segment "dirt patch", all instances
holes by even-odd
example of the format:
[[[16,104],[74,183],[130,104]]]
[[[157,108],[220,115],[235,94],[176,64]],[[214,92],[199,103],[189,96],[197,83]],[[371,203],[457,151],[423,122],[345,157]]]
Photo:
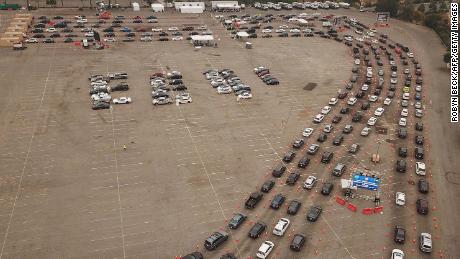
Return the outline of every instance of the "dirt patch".
[[[317,83],[310,83],[312,82],[309,83],[303,87],[304,90],[311,91],[317,86]]]

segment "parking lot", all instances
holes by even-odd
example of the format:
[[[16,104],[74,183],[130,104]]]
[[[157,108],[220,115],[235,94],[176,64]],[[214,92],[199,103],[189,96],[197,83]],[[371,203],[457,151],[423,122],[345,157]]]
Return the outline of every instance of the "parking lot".
[[[218,48],[193,48],[188,41],[116,42],[104,50],[86,50],[76,45],[63,43],[30,45],[26,51],[17,52],[1,49],[0,67],[3,75],[0,79],[4,94],[0,98],[0,160],[2,190],[0,200],[1,232],[4,237],[0,258],[173,258],[198,250],[207,258],[217,258],[226,252],[232,252],[240,258],[254,257],[261,243],[269,239],[276,244],[270,258],[388,258],[393,248],[403,249],[407,258],[455,258],[455,252],[442,229],[446,208],[439,204],[441,189],[434,171],[425,177],[430,183],[430,194],[419,194],[416,186],[408,183],[419,179],[414,170],[413,145],[415,120],[414,108],[410,107],[407,139],[397,139],[400,109],[400,88],[391,106],[385,106],[384,116],[379,117],[378,125],[387,128],[387,133],[379,134],[373,129],[368,138],[358,135],[375,108],[382,107],[383,98],[364,112],[362,122],[353,124],[355,128],[340,146],[334,146],[331,141],[351,119],[353,114],[346,114],[327,139],[294,186],[285,185],[286,175],[297,167],[297,160],[287,165],[287,172],[254,210],[244,209],[244,203],[251,192],[257,191],[286,153],[305,127],[315,127],[315,132],[297,154],[296,160],[313,143],[324,126],[346,103],[348,97],[335,106],[322,124],[313,125],[312,119],[349,81],[353,64],[353,50],[342,43],[318,37],[251,39],[254,49],[244,49],[244,41],[234,40],[218,21],[209,15],[191,16],[169,13],[158,15],[159,25],[165,28],[186,23],[206,24],[218,39]],[[383,214],[363,215],[360,210],[375,204],[365,196],[373,197],[374,191],[358,191],[359,196],[350,201],[359,206],[356,213],[336,203],[335,196],[342,196],[339,179],[329,174],[338,161],[347,165],[346,177],[356,170],[366,170],[380,176],[382,180],[380,191]],[[88,75],[121,71],[128,72],[132,103],[94,112],[88,97]],[[148,77],[155,72],[181,71],[193,100],[192,104],[153,106]],[[252,89],[253,99],[237,101],[236,96],[217,95],[202,74],[204,70],[230,68]],[[284,193],[289,201],[294,198],[303,201],[297,216],[286,216],[285,207],[275,211],[268,207],[275,193]],[[208,252],[203,247],[204,240],[218,229],[230,232],[231,238],[216,251]],[[279,86],[267,86],[252,72],[256,66],[267,66],[280,82]],[[425,89],[434,81],[430,72],[424,44],[414,46],[424,69]],[[419,252],[418,236],[421,231],[433,234],[434,249],[431,255]],[[397,148],[404,145],[409,147],[407,173],[396,173]],[[283,238],[270,234],[278,218],[289,217],[292,223]],[[229,231],[226,226],[233,213],[242,211],[249,217],[240,229]],[[265,234],[254,241],[246,236],[250,228],[258,219],[268,224]],[[431,126],[425,117],[425,161],[429,169],[433,162],[431,135],[426,132]],[[308,239],[300,254],[289,250],[292,235],[303,232]],[[407,239],[404,245],[393,244],[394,225],[405,225]],[[310,205],[322,205],[323,213],[316,223],[306,221],[305,217]],[[430,202],[429,215],[417,215],[414,200],[423,196]],[[308,175],[315,175],[319,182],[313,190],[307,191],[301,187]],[[320,193],[321,183],[334,180],[333,193],[326,197]],[[400,208],[394,202],[396,191],[406,192],[406,205]],[[334,160],[329,164],[321,164],[321,152],[334,151]],[[358,142],[362,149],[355,155],[348,154],[347,147]],[[390,68],[385,55],[384,64],[387,86],[390,79]],[[381,163],[371,163],[370,158],[376,152],[380,153]],[[360,18],[357,12],[338,10],[335,12]],[[350,96],[362,86],[363,75],[350,92]],[[404,81],[403,69],[398,69],[399,88]],[[430,101],[424,99],[426,113],[430,116]],[[52,10],[38,15],[57,15],[58,11]],[[396,26],[383,29],[391,36]],[[260,13],[252,8],[246,13]],[[381,95],[385,97],[388,91],[384,88]],[[363,21],[371,19],[364,14]],[[411,72],[416,70],[410,62]],[[278,21],[271,26],[284,24]]]

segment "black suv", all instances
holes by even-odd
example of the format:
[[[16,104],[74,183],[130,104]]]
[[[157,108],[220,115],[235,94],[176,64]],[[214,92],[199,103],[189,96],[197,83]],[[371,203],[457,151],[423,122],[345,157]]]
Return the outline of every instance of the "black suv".
[[[291,173],[290,173],[286,180],[286,184],[289,185],[294,185],[296,182],[300,177],[300,173],[296,171]]]
[[[285,200],[285,196],[281,194],[276,194],[271,203],[270,207],[274,209],[279,209],[284,202]]]
[[[277,166],[274,170],[273,168],[272,175],[274,177],[280,178],[284,173],[286,169],[286,166],[282,165]]]
[[[252,228],[250,230],[248,234],[249,237],[254,238],[254,239],[259,237],[263,232],[266,228],[267,226],[264,222],[260,221],[258,221],[258,222],[254,224]]]
[[[330,162],[331,161],[333,157],[333,153],[328,151],[325,151],[322,156],[321,161],[321,162],[326,164]]]
[[[228,227],[232,229],[236,229],[246,220],[247,216],[241,213],[236,213],[229,222]]]
[[[317,141],[321,143],[327,140],[327,134],[323,133],[322,133],[318,136]]]
[[[408,151],[406,147],[399,147],[398,152],[399,157],[406,158],[404,157],[408,157],[407,156]]]
[[[287,213],[291,215],[295,215],[297,213],[301,206],[301,202],[299,200],[293,199],[295,200],[292,200],[289,204],[287,211]]]
[[[322,208],[319,206],[312,206],[309,210],[307,214],[307,220],[313,222],[317,221],[322,211]]]
[[[405,171],[406,173],[406,160],[402,159],[398,160],[397,159],[396,166],[396,171],[404,173]]]
[[[253,192],[249,197],[245,203],[245,207],[248,209],[252,209],[255,208],[255,207],[262,198],[263,196],[263,194],[259,192]]]
[[[344,137],[344,136],[340,134],[341,135],[336,136],[333,141],[333,145],[339,146],[343,141]]]
[[[267,193],[274,187],[275,183],[275,181],[273,180],[268,180],[266,181],[265,181],[261,188],[261,191]]]
[[[396,225],[395,228],[394,237],[394,241],[397,243],[404,244],[405,240],[405,232],[406,232],[404,228],[400,226]]]
[[[304,140],[302,139],[299,139],[295,140],[292,146],[295,148],[297,148],[297,149],[302,147],[304,144]]]
[[[418,134],[415,138],[415,143],[419,145],[423,145],[424,141],[424,140],[423,136],[419,135]]]
[[[323,185],[322,190],[321,188],[321,193],[324,195],[328,195],[332,192],[333,186],[333,184],[329,182],[325,182]]]
[[[398,137],[402,139],[405,139],[407,136],[407,129],[405,128],[399,128],[398,133]]]
[[[295,234],[292,241],[290,245],[290,248],[294,251],[300,251],[304,244],[306,239],[304,235],[300,234]]]
[[[217,231],[219,232],[215,232],[209,237],[205,240],[204,245],[207,250],[213,250],[215,249],[227,240],[229,236],[228,233],[227,233],[223,231]]]
[[[424,151],[423,147],[416,147],[415,150],[415,154],[414,154],[416,159],[422,160],[424,157]]]
[[[310,162],[310,158],[308,156],[304,156],[298,163],[298,167],[300,168],[304,168],[307,167]]]
[[[292,151],[289,151],[284,155],[283,160],[285,162],[290,162],[295,158],[296,154],[296,153]]]
[[[423,131],[423,123],[419,122],[418,121],[415,125],[415,129],[418,131]]]
[[[425,194],[429,192],[429,183],[424,179],[420,179],[418,182],[418,189],[420,193],[424,193]]]
[[[417,212],[420,214],[424,215],[428,214],[428,209],[429,209],[428,205],[428,201],[424,199],[419,198],[418,200],[417,198],[416,204]]]

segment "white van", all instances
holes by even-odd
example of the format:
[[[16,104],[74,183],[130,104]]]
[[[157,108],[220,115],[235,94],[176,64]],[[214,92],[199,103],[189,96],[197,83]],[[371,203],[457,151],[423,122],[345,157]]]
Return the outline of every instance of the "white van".
[[[83,48],[88,49],[89,48],[89,44],[87,40],[88,39],[82,39],[82,44]]]

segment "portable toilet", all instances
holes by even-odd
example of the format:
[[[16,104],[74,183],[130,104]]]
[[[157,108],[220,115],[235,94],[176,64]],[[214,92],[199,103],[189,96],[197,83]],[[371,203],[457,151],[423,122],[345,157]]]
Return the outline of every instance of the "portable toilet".
[[[140,7],[139,3],[135,2],[132,3],[133,11],[140,11]]]

